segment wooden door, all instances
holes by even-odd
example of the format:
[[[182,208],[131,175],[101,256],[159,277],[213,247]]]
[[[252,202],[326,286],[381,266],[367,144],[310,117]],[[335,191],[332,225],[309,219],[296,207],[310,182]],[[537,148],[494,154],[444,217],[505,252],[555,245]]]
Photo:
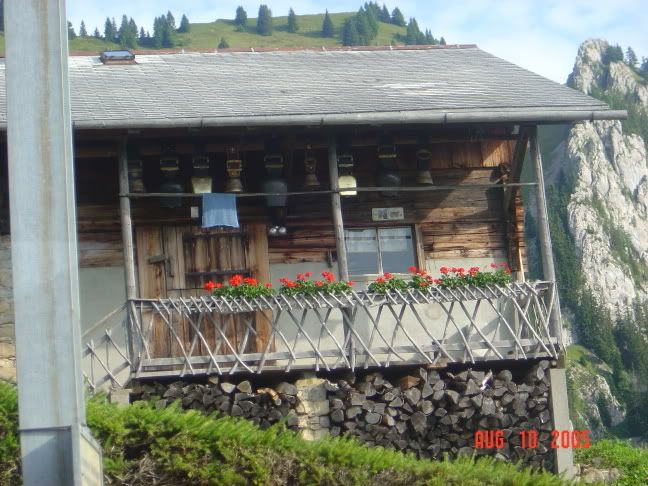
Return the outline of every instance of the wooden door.
[[[225,283],[234,274],[251,276],[264,283],[269,281],[268,245],[265,225],[251,224],[238,230],[220,229],[207,229],[186,225],[149,225],[136,227],[136,239],[140,294],[145,299],[200,296],[206,295],[203,286],[208,280]],[[175,313],[165,317],[148,314],[141,319],[147,323],[152,322],[150,351],[152,358],[171,357],[183,357],[182,348],[194,356],[207,355],[204,343],[200,339],[196,340],[194,326],[198,327],[212,352],[216,354],[230,354],[230,350],[222,338],[224,333],[231,345],[241,352],[264,351],[270,335],[269,314],[260,314],[235,317],[231,315],[191,316],[195,326]],[[246,319],[258,333],[244,340],[246,325]]]

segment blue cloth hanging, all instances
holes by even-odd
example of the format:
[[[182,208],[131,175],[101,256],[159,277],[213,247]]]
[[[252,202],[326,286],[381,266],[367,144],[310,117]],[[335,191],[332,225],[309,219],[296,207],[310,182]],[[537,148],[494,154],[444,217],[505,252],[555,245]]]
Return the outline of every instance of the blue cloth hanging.
[[[220,226],[239,228],[239,224],[237,215],[236,200],[235,194],[227,193],[206,193],[202,195],[202,227],[205,228]]]

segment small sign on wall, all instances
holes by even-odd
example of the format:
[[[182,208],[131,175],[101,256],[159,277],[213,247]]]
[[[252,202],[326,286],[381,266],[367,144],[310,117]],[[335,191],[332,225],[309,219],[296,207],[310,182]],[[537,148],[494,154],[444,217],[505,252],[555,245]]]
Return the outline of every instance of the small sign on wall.
[[[404,209],[401,207],[395,207],[393,208],[372,208],[372,221],[395,221],[404,219]]]

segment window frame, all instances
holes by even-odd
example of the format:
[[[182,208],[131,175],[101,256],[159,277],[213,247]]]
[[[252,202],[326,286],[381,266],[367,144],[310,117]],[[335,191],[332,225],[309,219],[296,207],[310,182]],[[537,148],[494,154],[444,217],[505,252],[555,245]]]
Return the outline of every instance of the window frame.
[[[376,239],[376,244],[378,252],[378,273],[352,274],[349,270],[349,277],[358,281],[371,280],[384,274],[381,244],[379,234],[379,229],[409,229],[411,233],[413,254],[412,254],[414,265],[420,268],[424,265],[424,256],[422,242],[422,236],[419,225],[415,224],[395,224],[391,225],[379,224],[374,225],[354,225],[344,228],[344,242],[347,253],[347,266],[349,266],[349,252],[347,248],[347,231],[360,230],[374,230]],[[403,277],[411,276],[408,271],[402,272],[391,272],[392,274]]]

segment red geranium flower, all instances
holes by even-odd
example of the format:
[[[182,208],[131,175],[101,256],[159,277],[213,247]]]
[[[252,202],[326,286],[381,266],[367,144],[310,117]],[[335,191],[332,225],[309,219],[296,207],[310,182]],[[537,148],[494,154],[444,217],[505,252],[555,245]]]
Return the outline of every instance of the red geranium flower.
[[[286,284],[286,286],[292,288],[297,287],[297,283],[290,281],[289,280]]]
[[[353,281],[349,281],[346,283],[350,286],[352,286],[356,283]]]
[[[272,288],[273,284],[272,286],[272,283],[269,282],[265,284],[265,287],[268,288]]]
[[[320,280],[315,281],[314,283],[316,287],[320,287],[324,286],[324,282]]]
[[[230,285],[234,286],[238,286],[239,285],[243,282],[243,278],[242,276],[237,274],[238,275],[233,275],[229,280]]]
[[[441,279],[436,279],[435,278],[434,283],[438,285],[439,284],[442,282]]]
[[[310,272],[306,272],[305,275],[306,278],[310,278],[313,274],[313,273],[309,271]]]
[[[492,264],[491,262],[490,267],[494,269],[498,268],[497,264],[493,263]]]
[[[330,272],[323,272],[322,275],[326,281],[327,280],[329,282],[333,282],[335,279],[334,275]]]
[[[409,266],[411,267],[408,267],[408,271],[411,273],[416,273],[417,271],[417,267],[413,266]]]
[[[208,291],[212,291],[216,286],[216,285],[213,281],[209,281],[204,284],[204,289]]]
[[[441,267],[440,270],[441,273],[443,274],[447,274],[451,271],[447,268],[449,267]]]
[[[248,278],[244,278],[243,281],[245,284],[252,285],[257,285],[257,280],[253,278],[247,277]]]
[[[384,278],[387,279],[392,279],[393,277],[392,273],[386,272],[384,274]]]
[[[283,277],[279,279],[279,282],[283,284],[286,284],[290,281],[287,278]]]
[[[299,272],[296,276],[296,279],[299,280],[304,280],[305,278],[304,274],[300,273]]]
[[[382,284],[386,282],[385,278],[381,277],[380,277],[376,279],[376,282]]]

